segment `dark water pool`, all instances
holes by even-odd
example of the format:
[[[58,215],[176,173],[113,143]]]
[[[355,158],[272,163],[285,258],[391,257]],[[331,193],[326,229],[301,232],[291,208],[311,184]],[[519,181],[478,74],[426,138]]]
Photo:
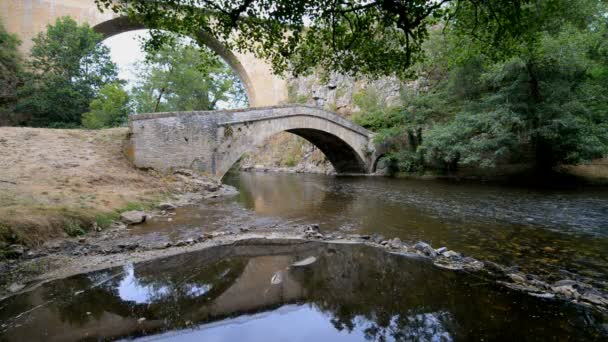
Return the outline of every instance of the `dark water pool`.
[[[201,341],[456,341],[502,340],[515,341],[540,340],[600,340],[607,337],[605,317],[572,305],[513,292],[490,281],[468,274],[438,269],[424,260],[390,254],[383,250],[357,245],[331,245],[310,242],[296,245],[247,245],[220,247],[149,262],[90,273],[48,283],[32,291],[0,302],[1,341],[89,341],[123,339]],[[311,257],[316,258],[312,264],[296,267],[292,263]]]

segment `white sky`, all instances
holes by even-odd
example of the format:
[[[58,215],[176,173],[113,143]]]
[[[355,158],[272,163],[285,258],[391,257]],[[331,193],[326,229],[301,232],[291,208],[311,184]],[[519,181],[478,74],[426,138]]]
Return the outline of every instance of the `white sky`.
[[[148,30],[137,30],[127,32],[113,36],[104,40],[103,44],[109,48],[112,61],[116,63],[119,69],[118,74],[119,78],[126,80],[128,82],[126,88],[129,89],[133,86],[135,81],[134,64],[144,60],[145,54],[142,49],[138,37],[149,37]]]

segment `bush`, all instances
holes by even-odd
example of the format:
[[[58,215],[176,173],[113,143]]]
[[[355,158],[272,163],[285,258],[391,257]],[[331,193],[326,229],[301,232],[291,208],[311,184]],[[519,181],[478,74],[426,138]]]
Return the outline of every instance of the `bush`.
[[[105,85],[100,91],[96,98],[91,102],[90,111],[82,115],[82,125],[87,128],[92,129],[115,127],[120,126],[125,124],[131,111],[129,103],[129,97],[126,91],[124,91],[121,85],[117,83],[111,83]]]

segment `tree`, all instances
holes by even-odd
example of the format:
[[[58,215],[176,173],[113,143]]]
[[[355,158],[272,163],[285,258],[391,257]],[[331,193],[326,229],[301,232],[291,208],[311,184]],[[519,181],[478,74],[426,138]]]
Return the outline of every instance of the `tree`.
[[[11,121],[10,115],[16,98],[16,90],[18,86],[22,81],[23,74],[21,57],[17,49],[20,43],[19,39],[14,35],[7,32],[0,21],[0,125],[8,123]]]
[[[509,49],[510,57],[496,58],[503,50],[488,49],[487,37],[481,32],[475,36],[467,35],[460,23],[443,29],[443,34],[433,34],[425,46],[429,59],[416,67],[417,72],[431,83],[431,90],[410,98],[406,98],[405,104],[389,117],[371,116],[373,112],[365,113],[360,122],[378,130],[385,143],[392,144],[392,161],[406,165],[412,160],[418,160],[432,168],[436,167],[450,170],[460,166],[479,167],[495,167],[501,163],[518,162],[532,162],[544,173],[561,164],[577,164],[608,154],[608,39],[607,7],[603,2],[592,0],[579,1],[575,7],[562,8],[559,16],[544,19],[546,7],[556,3],[550,0],[539,0],[534,11],[530,10],[527,19],[533,22],[522,34],[520,41],[501,42],[502,49]],[[404,141],[412,140],[412,129],[422,129],[422,135],[414,134],[417,144],[415,158],[403,152]]]
[[[90,103],[90,111],[82,115],[82,125],[87,128],[92,129],[96,129],[113,127],[117,127],[125,124],[131,111],[129,96],[119,83],[108,83],[103,86],[94,100]]]
[[[202,30],[231,49],[250,52],[269,61],[278,74],[288,70],[296,75],[307,72],[314,66],[319,66],[323,69],[349,74],[384,75],[409,75],[408,68],[424,56],[422,45],[428,36],[428,28],[440,21],[456,24],[463,29],[470,29],[473,34],[483,32],[484,36],[491,37],[491,43],[499,45],[504,41],[512,41],[520,38],[522,29],[528,24],[528,13],[539,0],[434,0],[430,1],[414,0],[349,0],[327,1],[291,0],[222,0],[218,1],[196,0],[174,0],[160,1],[138,0],[125,1],[115,0],[95,0],[99,8],[125,15],[149,27],[167,30],[187,35],[196,35]],[[157,47],[161,45],[164,35],[156,30],[148,46]],[[542,19],[548,18],[562,7],[548,6]],[[550,0],[561,6],[572,6],[568,0]]]
[[[132,92],[137,112],[208,110],[217,109],[218,104],[227,103],[233,106],[246,106],[246,96],[238,76],[215,54],[207,48],[198,49],[176,41],[176,43],[165,47],[149,55],[146,61],[139,65],[139,82]]]
[[[105,84],[116,81],[117,75],[117,69],[115,64],[111,62],[108,48],[100,44],[102,36],[93,31],[88,25],[79,25],[72,19],[68,17],[57,19],[54,25],[47,26],[46,32],[42,32],[33,39],[34,45],[31,51],[31,57],[29,63],[29,71],[24,85],[20,91],[20,98],[16,110],[31,117],[31,124],[39,126],[76,126],[80,125],[82,113],[88,111],[90,102]]]

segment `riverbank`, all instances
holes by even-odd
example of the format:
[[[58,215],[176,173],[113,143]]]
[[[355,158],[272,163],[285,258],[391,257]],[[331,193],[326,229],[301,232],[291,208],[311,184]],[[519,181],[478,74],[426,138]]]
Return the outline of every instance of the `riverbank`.
[[[150,170],[141,170],[134,168],[124,155],[123,150],[128,134],[128,128],[119,128],[99,130],[75,130],[0,127],[0,217],[0,258],[11,252],[10,245],[39,246],[52,239],[81,235],[88,231],[106,229],[118,218],[121,212],[132,210],[144,210],[153,208],[164,199],[188,192],[214,192],[221,185],[202,176],[189,173],[162,175]]]

